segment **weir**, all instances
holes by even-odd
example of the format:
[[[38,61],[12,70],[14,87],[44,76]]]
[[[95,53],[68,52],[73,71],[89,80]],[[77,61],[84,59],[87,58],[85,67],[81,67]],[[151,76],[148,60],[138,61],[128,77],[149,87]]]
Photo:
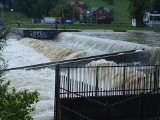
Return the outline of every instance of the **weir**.
[[[78,33],[72,32],[63,32],[56,35],[55,39],[44,40],[27,38],[27,37],[20,40],[21,43],[25,45],[29,46],[35,49],[36,51],[41,53],[53,61],[58,61],[70,59],[81,58],[89,56],[103,55],[115,53],[120,53],[118,54],[113,56],[107,57],[107,60],[112,60],[118,63],[127,62],[141,62],[141,64],[158,64],[159,62],[160,55],[159,54],[160,49],[158,48],[153,48],[149,46],[142,45],[128,42],[112,40],[105,39],[88,36],[79,35]],[[129,54],[120,54],[124,52],[125,52]],[[131,52],[128,52],[133,50],[135,52],[129,53]]]

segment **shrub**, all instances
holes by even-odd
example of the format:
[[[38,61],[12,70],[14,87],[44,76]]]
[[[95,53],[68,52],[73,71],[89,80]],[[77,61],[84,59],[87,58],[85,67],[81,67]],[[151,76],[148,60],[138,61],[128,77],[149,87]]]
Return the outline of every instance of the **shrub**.
[[[31,112],[35,109],[33,108],[32,108],[31,104],[35,104],[33,103],[38,102],[38,95],[39,95],[37,91],[31,92],[27,91],[29,90],[18,91],[17,93],[15,87],[14,89],[13,87],[11,92],[8,92],[8,87],[10,83],[8,82],[3,85],[1,85],[0,90],[0,116],[1,120],[32,120],[32,116],[31,118],[30,113]]]

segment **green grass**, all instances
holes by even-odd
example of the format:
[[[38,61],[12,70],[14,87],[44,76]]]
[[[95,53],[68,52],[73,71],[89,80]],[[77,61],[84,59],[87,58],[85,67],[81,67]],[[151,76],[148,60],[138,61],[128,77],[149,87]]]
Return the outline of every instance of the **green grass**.
[[[160,28],[156,28],[140,27],[133,27],[129,24],[115,24],[117,23],[109,25],[107,24],[78,24],[68,25],[58,25],[58,29],[63,29],[64,27],[65,26],[66,29],[97,29],[112,30],[147,30],[160,32]],[[51,28],[49,24],[22,24],[21,27],[24,28],[46,28],[50,29]]]
[[[113,0],[115,1],[114,4],[115,5],[109,6],[113,12],[114,14],[114,18],[116,23],[131,23],[131,20],[129,18],[129,14],[128,10],[129,4],[129,0]]]
[[[11,24],[13,24],[19,21],[22,22],[22,21],[27,23],[31,23],[32,21],[32,19],[27,17],[23,14],[19,12],[4,12],[4,17],[5,17],[7,22]]]

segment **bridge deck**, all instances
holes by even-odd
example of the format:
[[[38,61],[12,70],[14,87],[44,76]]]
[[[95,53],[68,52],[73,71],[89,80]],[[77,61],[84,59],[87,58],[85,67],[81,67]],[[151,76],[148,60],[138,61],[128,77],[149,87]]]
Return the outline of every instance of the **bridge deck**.
[[[58,33],[63,32],[80,32],[79,30],[71,29],[67,30],[69,29],[59,29],[55,30],[57,29],[42,28],[18,28],[13,31],[17,32],[16,31],[21,34],[22,37],[27,37],[37,39],[53,39]]]

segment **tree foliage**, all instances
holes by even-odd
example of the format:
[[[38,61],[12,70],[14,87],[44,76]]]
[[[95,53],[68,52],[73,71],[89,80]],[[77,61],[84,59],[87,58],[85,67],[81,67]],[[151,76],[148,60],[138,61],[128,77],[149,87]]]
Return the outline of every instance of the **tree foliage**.
[[[160,13],[160,0],[153,0],[153,4],[152,11],[159,11]]]
[[[7,83],[1,86],[0,89],[0,116],[1,120],[30,120],[33,118],[30,116],[30,112],[32,112],[34,110],[31,105],[32,104],[38,101],[38,91],[30,92],[27,90],[25,90],[17,92],[15,88],[14,89],[13,87],[11,92],[8,92],[9,81]]]
[[[114,5],[114,0],[109,0],[107,1],[109,5]]]
[[[70,19],[73,20],[71,19],[75,20],[79,20],[79,12],[75,9],[74,9],[72,5],[68,3],[61,2],[59,3],[51,10],[50,15],[50,16],[57,17],[62,17],[62,21],[66,19]]]
[[[0,29],[0,51],[3,50],[3,49],[6,45],[7,35],[9,31],[9,27],[5,24],[2,24],[1,28]]]
[[[61,17],[62,15],[62,5],[61,4],[57,4],[53,9],[52,8],[49,14],[50,16],[57,17]]]
[[[133,20],[133,18],[137,20],[137,24],[138,26],[142,26],[143,24],[143,16],[145,12],[150,11],[159,11],[160,13],[160,0],[130,0],[129,11],[131,20],[132,18]]]
[[[15,0],[14,5],[14,9],[17,11],[22,12],[28,16],[30,17],[41,18],[45,15],[49,15],[49,13],[52,7],[54,7],[56,3],[56,0]]]
[[[137,26],[142,26],[143,24],[143,17],[145,12],[151,9],[151,7],[152,3],[151,5],[152,0],[130,0],[129,11],[131,20],[132,18],[133,20],[133,18],[137,20]]]

